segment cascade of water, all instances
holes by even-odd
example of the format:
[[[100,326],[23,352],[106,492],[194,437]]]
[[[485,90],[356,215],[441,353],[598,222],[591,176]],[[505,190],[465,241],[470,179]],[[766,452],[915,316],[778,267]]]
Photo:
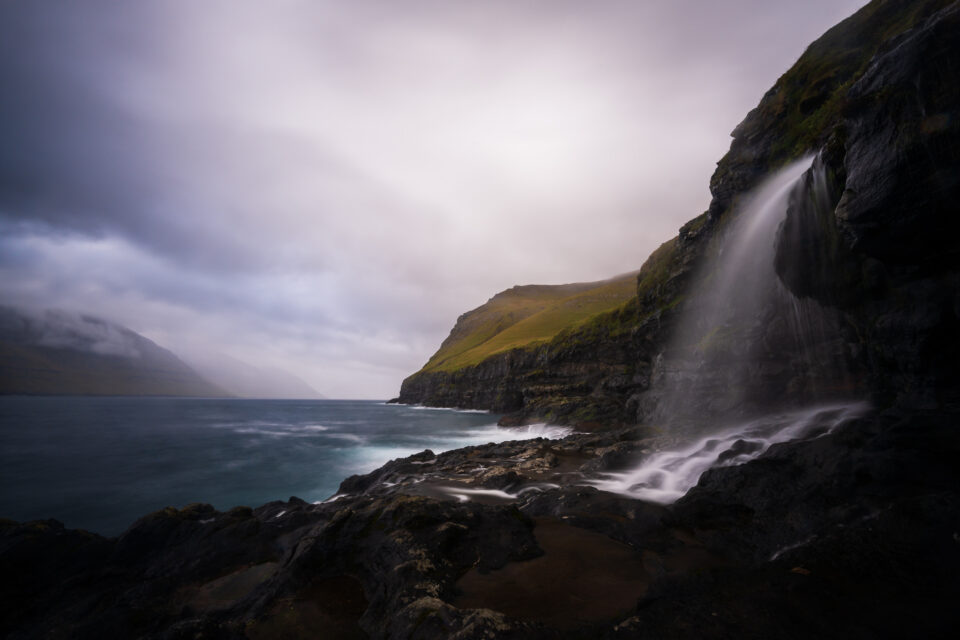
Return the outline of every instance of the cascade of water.
[[[759,186],[716,238],[713,251],[687,301],[668,350],[657,360],[653,383],[658,402],[648,421],[670,425],[670,432],[686,435],[686,444],[650,456],[632,471],[606,475],[591,483],[602,489],[661,502],[673,502],[695,484],[702,473],[714,465],[740,464],[759,455],[774,443],[823,434],[866,409],[862,403],[823,405],[846,369],[837,313],[810,299],[798,299],[779,280],[774,265],[778,234],[790,206],[798,205],[798,199],[828,200],[811,155],[784,168]],[[815,408],[795,409],[802,404]]]
[[[731,466],[749,461],[764,453],[771,445],[798,439],[815,437],[828,433],[841,424],[864,413],[868,407],[864,402],[813,407],[803,410],[769,414],[741,422],[694,440],[683,446],[651,455],[635,468],[624,473],[608,473],[590,483],[597,488],[655,502],[670,503],[678,499],[694,486],[705,471],[714,466]]]
[[[655,372],[655,385],[660,396],[656,411],[648,418],[657,423],[702,422],[705,417],[750,416],[765,407],[781,406],[785,400],[810,403],[825,395],[823,377],[836,376],[845,369],[844,359],[836,344],[840,316],[811,300],[799,300],[782,285],[774,268],[777,233],[782,224],[791,198],[805,197],[821,188],[810,169],[813,157],[806,157],[784,168],[759,186],[717,237],[713,257],[707,260],[690,296],[670,344]]]

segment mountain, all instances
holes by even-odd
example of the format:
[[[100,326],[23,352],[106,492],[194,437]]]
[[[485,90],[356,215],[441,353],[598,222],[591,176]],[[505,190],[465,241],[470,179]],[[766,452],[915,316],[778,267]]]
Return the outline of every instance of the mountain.
[[[204,503],[160,510],[138,520],[117,539],[69,529],[54,520],[19,523],[0,519],[0,596],[7,605],[0,635],[19,638],[62,637],[223,638],[411,638],[506,639],[951,638],[960,626],[960,465],[960,242],[960,82],[960,0],[875,0],[816,40],[740,125],[711,182],[711,208],[650,257],[637,276],[636,296],[544,341],[493,353],[475,364],[419,372],[404,381],[401,400],[515,409],[517,420],[547,415],[590,427],[561,440],[515,440],[434,454],[428,450],[344,480],[335,498],[314,505],[297,498],[222,512]],[[806,374],[818,372],[783,335],[812,308],[832,337],[814,345],[842,359],[853,383],[846,391],[870,403],[788,406],[805,395]],[[722,423],[723,410],[741,411],[739,404],[701,413],[711,432],[690,434],[649,419],[665,401],[664,388],[679,385],[682,401],[702,407],[732,391],[730,379],[760,390],[780,408],[753,421]],[[744,268],[728,269],[736,243],[754,201],[777,203],[776,233],[746,245]],[[753,288],[751,249],[763,249],[775,296],[755,296],[756,306],[742,306],[738,288]],[[711,309],[728,303],[735,313],[729,326],[718,322]],[[790,189],[763,198],[770,179]],[[658,494],[683,493],[673,502],[651,499]],[[620,492],[597,489],[619,481]]]
[[[191,351],[185,358],[193,368],[203,376],[231,394],[239,397],[250,398],[289,399],[322,399],[325,397],[299,377],[286,371],[271,367],[256,367],[248,363],[221,353]]]
[[[684,225],[676,237],[658,250],[640,273],[635,296],[619,307],[563,329],[546,342],[533,342],[417,372],[402,382],[399,402],[492,410],[512,414],[507,421],[546,420],[577,425],[638,423],[657,417],[662,381],[697,356],[669,349],[671,337],[693,304],[688,287],[738,213],[738,205],[766,176],[807,154],[816,154],[825,194],[817,211],[790,211],[775,260],[783,284],[802,299],[813,301],[838,312],[850,391],[860,390],[885,407],[895,403],[935,406],[955,400],[960,383],[957,332],[958,253],[956,203],[960,197],[960,178],[955,53],[957,32],[949,29],[956,2],[933,0],[910,2],[889,0],[872,2],[815,41],[734,130],[730,150],[719,162],[710,184],[713,197],[707,212]],[[785,375],[772,387],[773,365],[758,373],[772,398],[802,400]],[[771,316],[770,331],[790,318]]]
[[[652,254],[637,273],[619,277],[580,294],[603,303],[583,306],[590,312],[577,316],[574,322],[563,322],[571,316],[549,312],[551,335],[519,344],[496,338],[516,331],[524,322],[508,327],[490,340],[500,348],[480,359],[452,358],[440,367],[446,349],[459,343],[457,327],[423,369],[403,381],[397,402],[518,413],[514,420],[541,418],[553,422],[585,425],[604,421],[612,423],[634,422],[625,409],[625,396],[643,384],[645,371],[637,354],[649,348],[663,324],[662,318],[672,312],[685,276],[686,255],[679,250],[692,243],[704,227],[705,215],[685,225],[680,237],[666,242]],[[457,326],[469,325],[470,318],[484,307],[462,316]],[[485,350],[482,344],[467,354],[475,356]],[[612,289],[621,297],[602,297]],[[530,325],[540,314],[525,319]]]
[[[535,285],[517,286],[497,294],[483,305],[460,316],[450,334],[421,371],[451,371],[481,362],[491,355],[518,348],[524,348],[550,340],[561,331],[580,325],[599,313],[618,307],[634,295],[636,271],[602,281],[561,285]]]
[[[48,310],[34,313],[7,307],[0,307],[0,393],[9,394],[98,395],[150,395],[220,397],[230,395],[204,378],[169,351],[127,328],[93,316],[63,311]]]

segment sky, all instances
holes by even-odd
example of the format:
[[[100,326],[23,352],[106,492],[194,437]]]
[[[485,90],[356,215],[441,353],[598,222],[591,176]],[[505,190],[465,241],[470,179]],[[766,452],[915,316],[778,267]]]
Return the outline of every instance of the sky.
[[[599,280],[639,268],[648,254],[709,205],[709,177],[730,144],[729,133],[816,37],[864,4],[864,0],[669,0],[580,2],[572,0],[412,1],[234,0],[102,1],[7,0],[0,7],[0,304],[89,312],[127,326],[179,354],[214,352],[298,375],[328,397],[385,399],[396,395],[403,378],[420,368],[448,334],[458,316],[514,284],[553,284]]]

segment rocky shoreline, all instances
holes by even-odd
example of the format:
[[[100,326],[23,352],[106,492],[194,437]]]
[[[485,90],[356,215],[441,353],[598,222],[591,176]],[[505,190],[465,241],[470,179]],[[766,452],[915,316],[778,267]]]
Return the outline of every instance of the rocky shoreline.
[[[960,594],[960,477],[955,413],[905,414],[889,411],[848,420],[826,436],[775,445],[747,464],[713,468],[676,504],[665,506],[604,492],[585,484],[597,474],[628,466],[672,444],[672,438],[642,427],[470,447],[435,455],[429,451],[391,462],[372,473],[345,479],[334,499],[315,505],[296,499],[221,512],[202,504],[150,513],[114,540],[67,528],[54,521],[0,524],[0,572],[5,610],[0,630],[8,638],[144,637],[149,638],[502,638],[945,637],[960,621],[954,602]]]
[[[640,272],[636,300],[529,350],[506,352],[454,373],[414,374],[401,388],[401,402],[513,411],[504,425],[543,419],[581,431],[560,440],[525,440],[471,447],[436,455],[428,450],[343,481],[336,497],[317,505],[296,498],[222,512],[202,504],[150,513],[113,540],[50,522],[0,522],[0,636],[11,638],[240,638],[527,639],[578,638],[953,638],[960,627],[960,340],[960,274],[956,216],[960,190],[960,84],[960,4],[956,0],[874,1],[815,41],[733,133],[734,141],[713,177],[711,210],[684,227],[671,249]],[[834,309],[840,325],[829,343],[850,364],[850,384],[829,384],[829,394],[870,398],[876,409],[762,451],[739,440],[676,502],[666,505],[599,490],[595,481],[672,449],[690,433],[652,426],[664,386],[690,371],[711,377],[707,392],[681,395],[690,413],[717,421],[710,402],[730,386],[726,373],[738,362],[754,375],[742,384],[763,391],[766,406],[810,406],[792,364],[817,369],[776,337],[785,320],[777,309],[756,308],[756,353],[740,353],[743,343],[702,340],[669,353],[666,340],[683,312],[697,313],[687,296],[690,278],[748,190],[773,171],[809,152],[817,156],[804,188],[824,198],[791,201],[776,249],[776,276],[796,296]],[[703,352],[719,350],[718,367],[703,372]],[[744,417],[762,406],[743,403],[725,414]]]

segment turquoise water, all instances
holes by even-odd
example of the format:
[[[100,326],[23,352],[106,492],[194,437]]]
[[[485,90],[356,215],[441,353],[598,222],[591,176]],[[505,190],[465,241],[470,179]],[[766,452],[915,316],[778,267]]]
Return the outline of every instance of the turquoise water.
[[[371,401],[52,397],[7,397],[0,397],[0,516],[17,520],[56,518],[72,528],[82,528],[106,535],[117,535],[141,515],[165,507],[205,501],[222,510],[238,505],[255,506],[294,495],[310,502],[330,498],[344,477],[373,470],[389,460],[429,448],[437,452],[474,444],[531,437],[539,434],[496,428],[497,416],[484,413],[423,409]]]

